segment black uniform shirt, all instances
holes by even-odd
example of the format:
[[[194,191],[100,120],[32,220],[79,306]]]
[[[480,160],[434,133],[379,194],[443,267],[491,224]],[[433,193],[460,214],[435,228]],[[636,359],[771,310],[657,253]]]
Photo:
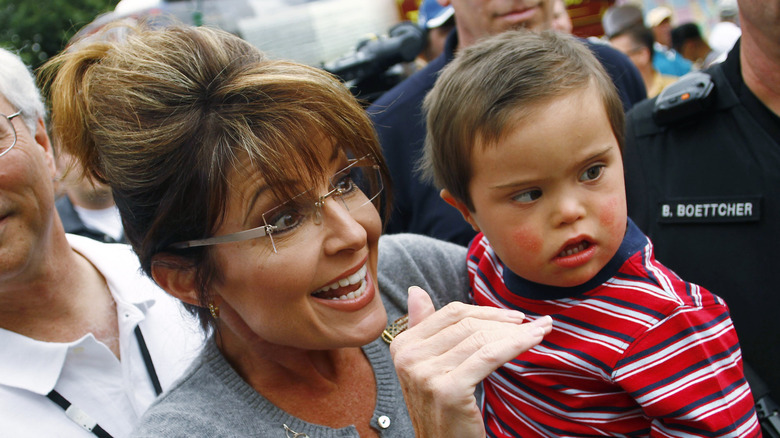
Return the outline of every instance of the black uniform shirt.
[[[775,270],[780,274],[780,118],[763,105],[744,84],[740,71],[738,42],[726,61],[707,70],[715,84],[715,102],[709,109],[665,127],[656,125],[652,114],[655,100],[648,100],[636,106],[628,115],[626,144],[624,155],[628,209],[629,215],[653,242],[658,260],[674,270],[684,279],[702,285],[726,300],[739,336],[744,358],[768,384],[776,400],[780,394],[780,279],[775,278]]]

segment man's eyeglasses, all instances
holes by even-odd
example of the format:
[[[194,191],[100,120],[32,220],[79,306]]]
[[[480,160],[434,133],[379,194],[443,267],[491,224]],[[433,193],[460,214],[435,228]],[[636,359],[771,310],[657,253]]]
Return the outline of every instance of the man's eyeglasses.
[[[21,115],[21,111],[17,111],[17,112],[8,116],[0,113],[0,157],[6,154],[15,146],[17,140],[17,136],[15,128],[12,122],[12,119]]]
[[[371,155],[360,158],[349,160],[349,165],[329,178],[328,191],[322,195],[316,195],[313,188],[303,192],[262,214],[263,225],[247,230],[224,235],[175,243],[169,247],[179,249],[242,241],[267,236],[273,248],[274,253],[278,253],[279,249],[296,241],[305,241],[309,233],[317,229],[312,226],[322,224],[322,210],[328,197],[340,202],[353,216],[361,208],[367,206],[374,208],[372,202],[384,190],[379,167]]]

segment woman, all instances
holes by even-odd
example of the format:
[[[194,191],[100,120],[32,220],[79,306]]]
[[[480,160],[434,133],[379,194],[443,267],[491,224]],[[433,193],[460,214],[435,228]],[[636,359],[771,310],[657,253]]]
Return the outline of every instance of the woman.
[[[230,34],[206,28],[172,27],[162,31],[130,29],[118,42],[85,40],[46,65],[55,133],[84,164],[88,175],[111,185],[130,242],[137,253],[144,271],[200,318],[203,328],[213,335],[194,367],[144,415],[135,436],[384,436],[410,437],[414,434],[386,343],[380,337],[387,324],[406,313],[406,288],[416,283],[436,292],[437,304],[465,299],[464,249],[412,235],[381,239],[381,218],[374,205],[389,194],[386,170],[372,126],[360,106],[342,84],[320,69],[265,58],[258,50]],[[444,319],[455,325],[466,316],[521,329],[517,314],[455,305]],[[539,342],[541,336],[523,335],[525,350]],[[459,333],[472,332],[474,324]]]

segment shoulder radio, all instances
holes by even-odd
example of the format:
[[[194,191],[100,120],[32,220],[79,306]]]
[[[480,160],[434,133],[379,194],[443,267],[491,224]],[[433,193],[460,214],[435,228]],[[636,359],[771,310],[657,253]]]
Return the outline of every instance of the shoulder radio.
[[[667,125],[687,119],[706,110],[713,104],[715,96],[715,86],[710,75],[703,72],[693,72],[681,77],[678,81],[666,87],[656,99],[653,114],[656,123],[660,125]]]

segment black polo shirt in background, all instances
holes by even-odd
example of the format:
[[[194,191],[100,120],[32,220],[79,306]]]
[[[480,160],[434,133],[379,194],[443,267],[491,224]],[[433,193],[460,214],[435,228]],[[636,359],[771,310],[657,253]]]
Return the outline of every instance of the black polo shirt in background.
[[[738,42],[724,63],[707,69],[715,84],[715,101],[707,110],[665,126],[659,126],[653,119],[654,99],[639,104],[628,114],[626,145],[624,152],[625,173],[629,216],[652,240],[658,260],[677,272],[684,279],[702,285],[727,301],[739,337],[744,359],[767,383],[775,400],[780,396],[780,286],[774,272],[780,273],[780,118],[763,105],[747,87],[741,77]]]

